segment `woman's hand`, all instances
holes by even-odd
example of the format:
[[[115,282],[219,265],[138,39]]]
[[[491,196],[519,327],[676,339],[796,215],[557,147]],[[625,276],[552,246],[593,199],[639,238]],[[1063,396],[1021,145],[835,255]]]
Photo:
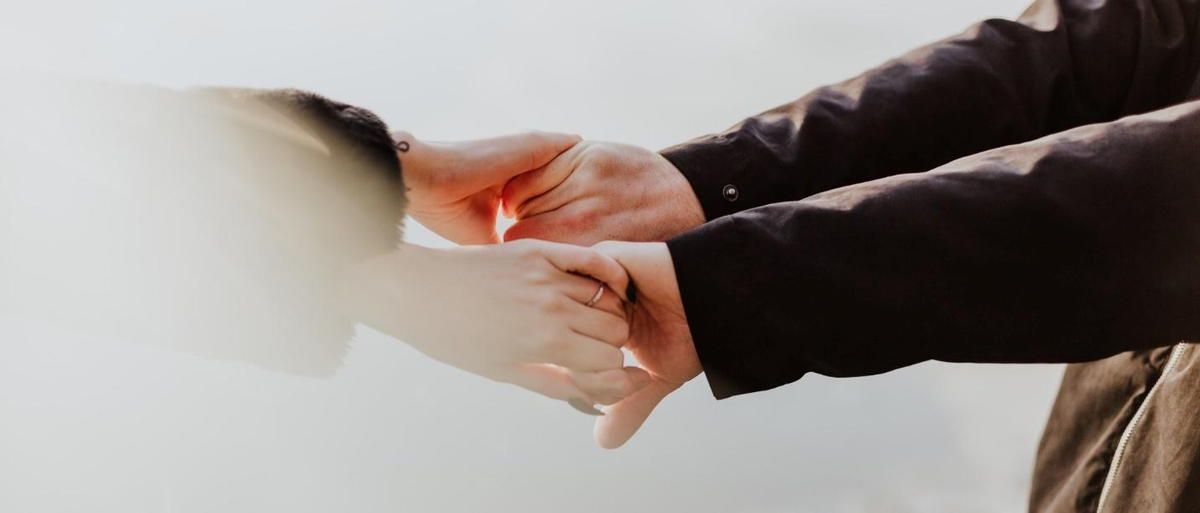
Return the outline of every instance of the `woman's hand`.
[[[446,143],[422,142],[406,132],[395,132],[394,136],[410,203],[408,213],[419,222],[440,235],[459,244],[484,244],[501,242],[495,228],[503,186],[514,176],[540,168],[580,141],[579,136],[541,132],[532,132],[473,141]]]
[[[353,316],[366,324],[405,341],[432,358],[497,381],[516,384],[551,397],[612,404],[648,384],[650,377],[638,368],[624,368],[621,348],[630,333],[621,297],[627,287],[627,273],[616,261],[589,248],[532,240],[500,245],[467,247],[439,250],[409,245],[365,263],[354,272],[347,289],[347,303]],[[587,306],[604,283],[606,288],[595,305]]]

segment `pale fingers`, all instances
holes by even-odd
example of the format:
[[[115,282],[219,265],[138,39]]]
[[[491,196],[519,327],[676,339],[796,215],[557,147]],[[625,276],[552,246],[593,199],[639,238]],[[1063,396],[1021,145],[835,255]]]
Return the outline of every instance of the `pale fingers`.
[[[616,260],[593,249],[565,244],[545,243],[540,249],[542,255],[553,265],[561,271],[589,276],[608,285],[609,289],[623,299],[628,284],[629,278],[625,270]]]
[[[590,395],[584,391],[570,378],[568,370],[557,366],[545,364],[520,364],[509,373],[502,377],[502,380],[548,397],[555,399],[565,400],[575,398],[590,400]]]
[[[613,404],[633,394],[650,383],[651,378],[644,370],[634,367],[597,372],[577,373],[555,365],[545,364],[520,364],[502,378],[502,380],[553,399],[564,400],[576,399],[589,404],[596,403],[604,405]]]
[[[628,397],[650,383],[651,379],[647,372],[637,367],[626,367],[621,369],[591,373],[573,372],[567,372],[572,382],[593,401],[603,405],[610,405]]]
[[[621,347],[627,342],[629,335],[629,324],[624,318],[595,308],[580,304],[569,306],[567,311],[570,316],[568,324],[573,331],[586,337],[604,342],[614,347]]]
[[[512,177],[545,166],[553,161],[556,157],[577,144],[581,139],[578,135],[534,131],[468,142],[464,143],[467,155],[471,162],[492,171],[488,183],[500,186]]]
[[[416,165],[427,166],[431,173],[431,182],[464,193],[471,194],[493,187],[500,188],[513,177],[542,167],[580,141],[579,137],[574,135],[543,132],[527,132],[518,134],[468,141],[445,143],[434,143],[418,141],[408,136],[411,141],[409,151],[403,154],[402,163],[411,162]]]
[[[578,275],[569,275],[563,278],[562,287],[564,293],[574,301],[585,305],[599,294],[599,300],[594,303],[592,308],[624,318],[626,314],[624,304],[618,296],[605,284],[592,278]],[[603,285],[603,291],[600,290]]]
[[[557,335],[562,340],[553,340],[539,346],[534,357],[537,361],[555,364],[573,370],[581,372],[593,372],[618,369],[623,368],[624,358],[624,353],[618,348],[606,342],[572,332]]]

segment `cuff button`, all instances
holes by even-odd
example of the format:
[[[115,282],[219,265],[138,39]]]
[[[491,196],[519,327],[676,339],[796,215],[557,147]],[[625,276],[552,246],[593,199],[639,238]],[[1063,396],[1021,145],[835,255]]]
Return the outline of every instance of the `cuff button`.
[[[724,186],[722,190],[722,194],[725,199],[730,202],[736,201],[739,197],[739,191],[737,187],[731,184],[729,184]]]

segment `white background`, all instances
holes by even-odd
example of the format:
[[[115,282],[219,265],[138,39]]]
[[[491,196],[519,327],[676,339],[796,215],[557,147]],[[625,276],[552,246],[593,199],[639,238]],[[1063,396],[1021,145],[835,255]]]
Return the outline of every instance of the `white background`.
[[[0,344],[0,512],[67,512],[682,511],[691,512],[1023,511],[1033,455],[1060,373],[1060,367],[925,364],[876,377],[838,380],[813,375],[782,389],[716,402],[700,378],[664,403],[630,445],[611,453],[592,446],[590,420],[564,406],[436,364],[396,341],[364,331],[339,374],[329,379],[300,378],[234,363],[225,363],[16,322]],[[741,118],[792,99],[817,86],[849,77],[912,47],[958,32],[979,18],[1016,16],[1024,5],[1016,0],[800,1],[290,2],[43,2],[23,5],[6,0],[0,22],[0,66],[178,87],[208,84],[306,88],[373,109],[396,127],[430,139],[471,138],[530,128],[557,130],[658,148],[726,127]],[[414,226],[410,241],[433,245],[444,243]]]

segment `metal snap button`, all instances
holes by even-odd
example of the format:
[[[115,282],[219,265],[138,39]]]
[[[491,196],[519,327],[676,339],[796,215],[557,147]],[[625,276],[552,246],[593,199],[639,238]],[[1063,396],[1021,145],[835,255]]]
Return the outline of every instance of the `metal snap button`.
[[[723,196],[727,201],[732,202],[737,200],[739,196],[739,191],[737,187],[731,184],[727,184],[729,185],[725,185],[722,191]]]

